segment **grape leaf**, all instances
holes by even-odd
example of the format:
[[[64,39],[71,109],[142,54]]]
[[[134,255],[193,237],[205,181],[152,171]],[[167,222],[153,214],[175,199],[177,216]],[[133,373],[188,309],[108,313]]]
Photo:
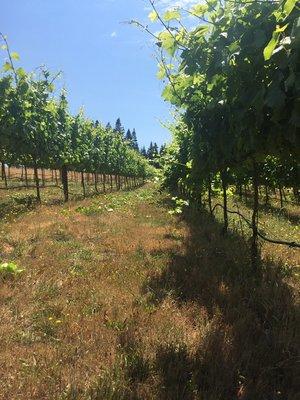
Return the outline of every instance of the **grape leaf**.
[[[148,18],[149,18],[151,22],[155,22],[158,18],[158,16],[157,12],[153,10],[153,11],[149,13]]]

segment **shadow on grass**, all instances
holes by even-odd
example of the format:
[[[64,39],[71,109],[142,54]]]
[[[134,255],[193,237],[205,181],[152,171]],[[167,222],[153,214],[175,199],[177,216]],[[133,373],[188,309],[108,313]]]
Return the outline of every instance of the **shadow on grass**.
[[[162,400],[177,400],[203,399],[207,400],[230,399],[257,399],[261,400],[290,399],[296,400],[296,364],[297,360],[296,331],[299,314],[291,288],[285,282],[287,272],[283,266],[271,261],[261,261],[261,274],[254,276],[251,270],[248,244],[235,233],[223,238],[220,234],[221,228],[219,223],[203,213],[185,215],[189,228],[189,236],[184,244],[184,253],[170,253],[170,262],[163,272],[150,276],[144,286],[144,292],[151,296],[152,303],[159,304],[170,292],[179,306],[192,302],[205,309],[208,319],[202,338],[193,353],[183,346],[172,346],[163,343],[156,350],[155,368],[161,382],[158,398]]]
[[[275,216],[288,220],[291,224],[295,225],[299,225],[300,221],[300,215],[285,208],[282,209],[278,207],[271,205],[261,205],[260,209],[261,211],[273,214]]]
[[[14,194],[8,198],[0,201],[0,219],[6,218],[13,218],[20,215],[30,211],[36,208],[37,204],[35,196],[30,195],[26,195]]]

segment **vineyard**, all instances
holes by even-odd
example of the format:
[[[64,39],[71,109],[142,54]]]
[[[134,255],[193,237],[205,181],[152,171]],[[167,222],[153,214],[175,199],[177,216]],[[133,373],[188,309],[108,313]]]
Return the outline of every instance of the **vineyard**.
[[[158,66],[157,76],[163,85],[162,98],[172,106],[172,122],[166,124],[172,136],[170,143],[162,144],[149,137],[143,139],[150,147],[139,147],[135,129],[126,133],[118,117],[115,127],[86,116],[82,107],[76,115],[71,112],[66,89],[58,90],[61,75],[50,73],[44,66],[27,73],[20,65],[19,55],[10,48],[8,38],[0,33],[5,60],[0,78],[0,400],[299,400],[299,344],[300,152],[300,3],[296,0],[215,0],[175,2],[148,0],[151,11],[145,24],[144,19],[128,21],[128,28],[147,38],[155,49]],[[117,32],[111,32],[110,39],[118,38]]]
[[[211,214],[213,214],[212,195],[214,189],[222,188],[224,202],[218,206],[223,209],[224,219],[223,233],[228,233],[227,189],[234,184],[238,193],[243,197],[243,187],[250,184],[253,201],[253,211],[250,223],[253,232],[251,249],[253,270],[257,270],[259,266],[259,235],[258,225],[259,203],[259,186],[265,186],[265,203],[269,202],[269,190],[279,189],[281,206],[283,207],[283,187],[293,188],[293,201],[299,204],[300,92],[300,52],[300,25],[299,2],[292,0],[277,2],[264,1],[236,2],[208,1],[204,4],[196,5],[189,10],[173,9],[161,15],[154,1],[150,0],[153,10],[148,16],[152,22],[159,22],[163,29],[159,34],[152,33],[147,26],[143,28],[157,40],[157,45],[160,49],[158,78],[168,80],[162,96],[178,109],[178,122],[172,127],[174,139],[165,158],[165,183],[167,187],[178,190],[201,207],[205,193]],[[191,28],[184,25],[186,13],[200,22]],[[142,26],[138,22],[132,21],[135,25]]]
[[[8,59],[3,68],[5,73],[0,82],[0,95],[1,125],[0,140],[1,176],[7,188],[6,165],[16,167],[21,166],[22,171],[20,177],[28,183],[27,168],[32,168],[36,190],[37,201],[41,202],[40,187],[40,177],[44,185],[44,169],[60,170],[59,174],[65,201],[69,200],[69,173],[73,173],[74,180],[80,172],[83,190],[85,194],[85,173],[89,177],[93,173],[96,192],[99,173],[103,176],[103,182],[105,192],[106,175],[110,175],[109,182],[112,189],[112,175],[114,175],[119,190],[123,184],[123,180],[127,185],[136,184],[136,179],[143,179],[152,175],[153,171],[146,160],[123,139],[122,132],[111,128],[101,126],[98,121],[92,121],[85,117],[82,110],[74,118],[68,111],[68,107],[65,90],[57,97],[54,92],[54,82],[57,76],[51,76],[47,70],[41,68],[39,80],[34,74],[27,74],[23,68],[14,67],[14,60],[19,60],[19,54],[10,51],[6,38],[2,35],[4,41],[3,50],[7,51]],[[37,173],[39,169],[43,170],[41,174]]]
[[[73,185],[78,189],[79,184],[81,187],[82,195],[86,197],[86,194],[96,194],[101,192],[106,193],[107,191],[120,190],[124,188],[128,189],[132,189],[144,183],[145,175],[142,177],[130,176],[110,175],[95,173],[78,172],[74,171],[68,171],[66,177],[68,184],[67,200],[69,197],[69,186]],[[36,188],[37,177],[39,186],[37,187],[40,189],[51,187],[61,188],[63,181],[62,170],[48,170],[43,168],[35,170],[25,166],[19,167],[7,167],[4,165],[2,169],[2,185],[0,185],[0,189],[10,190],[8,189]]]

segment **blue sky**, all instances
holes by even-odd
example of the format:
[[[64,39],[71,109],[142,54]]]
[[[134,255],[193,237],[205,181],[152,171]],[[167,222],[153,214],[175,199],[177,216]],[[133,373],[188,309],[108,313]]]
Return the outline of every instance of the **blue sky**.
[[[136,128],[140,144],[148,145],[151,140],[161,144],[170,139],[168,131],[160,125],[160,121],[171,121],[170,106],[161,99],[162,83],[156,79],[157,65],[154,56],[154,48],[146,34],[122,22],[134,19],[145,22],[149,13],[147,0],[9,0],[1,4],[0,31],[7,35],[12,50],[18,52],[21,58],[20,63],[27,71],[44,64],[53,72],[62,70],[63,74],[59,84],[67,87],[71,111],[75,113],[83,104],[87,116],[105,123],[109,121],[113,124],[119,116],[125,128]],[[160,0],[162,6],[187,4],[194,1],[190,0],[174,1],[170,0]],[[5,57],[4,51],[1,57]]]

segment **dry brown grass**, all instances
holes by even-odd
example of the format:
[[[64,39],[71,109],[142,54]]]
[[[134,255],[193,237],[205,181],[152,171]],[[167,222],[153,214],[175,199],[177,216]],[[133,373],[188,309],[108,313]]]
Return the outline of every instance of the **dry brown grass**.
[[[169,215],[164,200],[165,196],[150,185],[135,191],[88,199],[66,205],[46,205],[26,209],[18,216],[13,215],[1,223],[0,255],[2,260],[15,262],[26,270],[21,275],[0,281],[0,399],[121,400],[162,400],[293,399],[297,399],[296,374],[298,306],[296,300],[297,276],[293,267],[299,262],[299,253],[291,249],[278,250],[276,246],[264,246],[262,274],[253,278],[249,265],[247,243],[234,233],[225,238],[221,236],[219,223],[204,214],[196,215],[191,212],[181,218]]]

